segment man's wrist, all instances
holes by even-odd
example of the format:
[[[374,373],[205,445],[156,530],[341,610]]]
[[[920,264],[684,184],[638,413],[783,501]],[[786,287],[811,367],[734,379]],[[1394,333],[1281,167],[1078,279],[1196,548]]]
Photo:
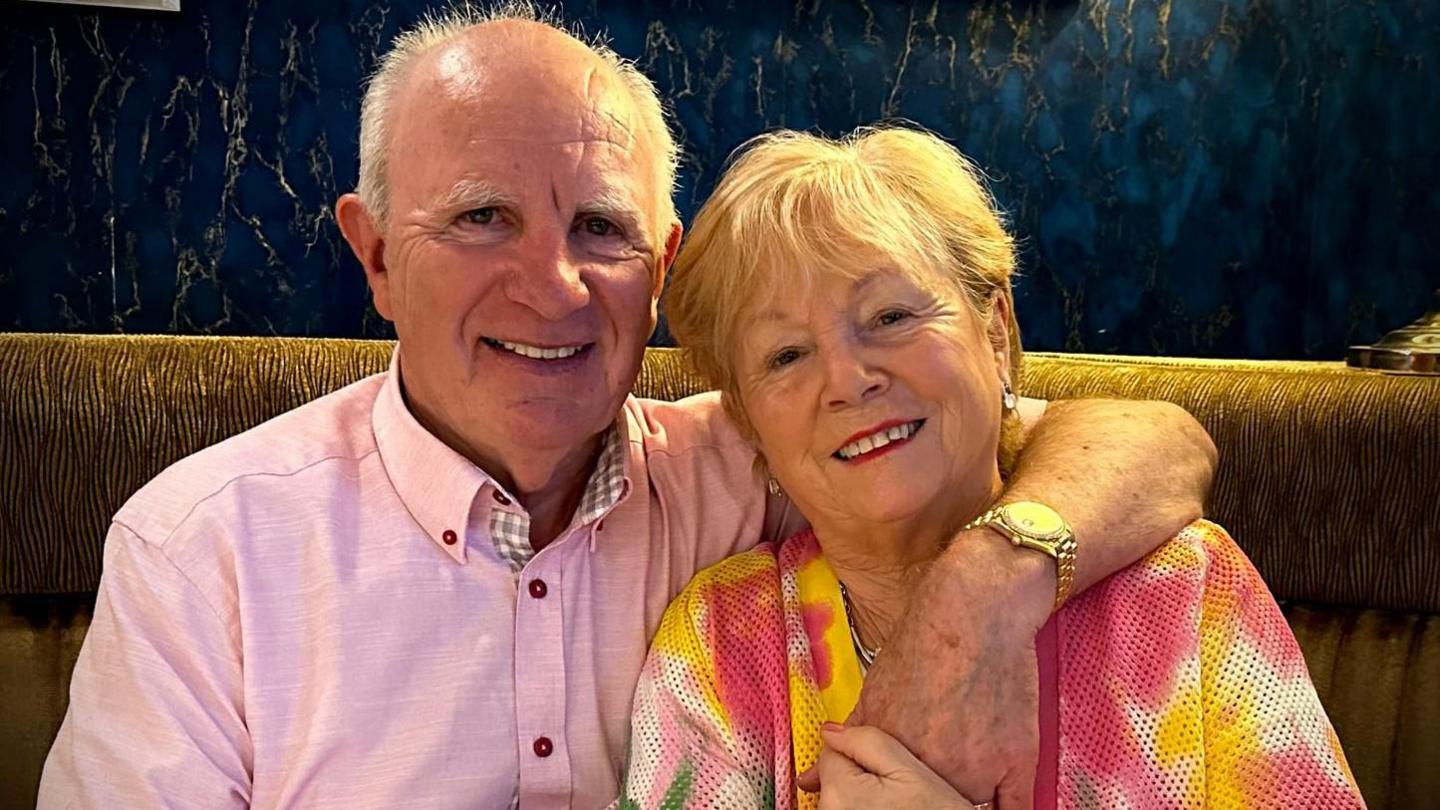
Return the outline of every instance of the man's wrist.
[[[935,564],[947,580],[957,578],[974,598],[1010,611],[1032,631],[1037,632],[1049,618],[1053,608],[1057,584],[1055,562],[1044,555],[1016,547],[1000,532],[987,526],[961,531],[950,546]]]

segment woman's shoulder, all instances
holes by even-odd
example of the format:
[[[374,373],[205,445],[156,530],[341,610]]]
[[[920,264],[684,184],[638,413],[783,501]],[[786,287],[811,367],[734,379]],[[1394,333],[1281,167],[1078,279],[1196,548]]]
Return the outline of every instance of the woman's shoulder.
[[[772,605],[778,619],[781,592],[777,543],[763,542],[750,549],[731,556],[698,571],[671,602],[662,625],[672,625],[680,621],[705,635],[746,620],[748,615],[754,621],[762,618]]]
[[[681,595],[693,599],[709,600],[736,588],[752,589],[768,583],[778,587],[783,572],[818,555],[819,545],[808,527],[778,542],[764,541],[747,550],[730,556],[699,571],[682,590]]]
[[[662,632],[673,633],[682,630],[721,643],[727,638],[743,637],[753,642],[767,640],[771,633],[759,632],[761,628],[773,628],[776,634],[784,634],[784,575],[818,555],[819,549],[812,532],[808,528],[780,542],[761,542],[749,550],[732,555],[698,572],[672,601],[662,622]]]

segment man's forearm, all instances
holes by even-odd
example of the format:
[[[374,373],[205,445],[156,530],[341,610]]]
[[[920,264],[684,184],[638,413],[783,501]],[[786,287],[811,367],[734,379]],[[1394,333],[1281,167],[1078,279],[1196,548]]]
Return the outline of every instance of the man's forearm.
[[[1172,403],[1098,399],[1052,402],[1026,436],[1018,461],[999,503],[1029,500],[1044,503],[1065,518],[1075,532],[1078,544],[1072,595],[1136,561],[1202,515],[1216,466],[1217,452],[1208,434],[1190,414]]]
[[[877,725],[892,734],[964,795],[979,801],[997,797],[1000,807],[1030,806],[1039,748],[1036,635],[1053,611],[1057,566],[1043,554],[1015,548],[993,528],[966,530],[915,582],[907,611],[870,672],[852,723]],[[1030,429],[1001,503],[1032,499],[1050,506],[1070,523],[1079,542],[1072,595],[1135,561],[1201,515],[1215,465],[1214,445],[1199,424],[1180,408],[1163,403],[1090,400],[1053,403]]]

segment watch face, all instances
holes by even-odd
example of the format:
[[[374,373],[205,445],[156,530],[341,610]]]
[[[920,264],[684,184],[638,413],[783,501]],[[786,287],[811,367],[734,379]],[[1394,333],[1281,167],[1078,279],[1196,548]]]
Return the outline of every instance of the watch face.
[[[1050,536],[1062,534],[1066,529],[1064,522],[1056,512],[1040,504],[1029,502],[1018,502],[1006,506],[1004,514],[1006,522],[1017,530],[1027,534],[1042,536]]]

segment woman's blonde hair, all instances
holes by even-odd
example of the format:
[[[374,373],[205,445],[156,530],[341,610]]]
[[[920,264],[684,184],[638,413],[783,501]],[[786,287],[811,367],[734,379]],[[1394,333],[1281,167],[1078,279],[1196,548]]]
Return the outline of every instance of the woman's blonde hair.
[[[737,334],[743,315],[772,295],[801,296],[820,276],[838,273],[853,276],[873,269],[876,257],[894,262],[896,268],[931,289],[938,283],[952,285],[985,323],[996,295],[1011,299],[1010,281],[1016,265],[1014,243],[977,169],[959,151],[935,135],[911,127],[862,128],[838,141],[791,130],[760,135],[740,148],[697,216],[673,266],[665,307],[668,325],[698,371],[721,390],[729,414],[749,434],[751,428],[741,406],[734,362]],[[1021,349],[1012,304],[1010,326],[1011,385],[1018,389]]]

